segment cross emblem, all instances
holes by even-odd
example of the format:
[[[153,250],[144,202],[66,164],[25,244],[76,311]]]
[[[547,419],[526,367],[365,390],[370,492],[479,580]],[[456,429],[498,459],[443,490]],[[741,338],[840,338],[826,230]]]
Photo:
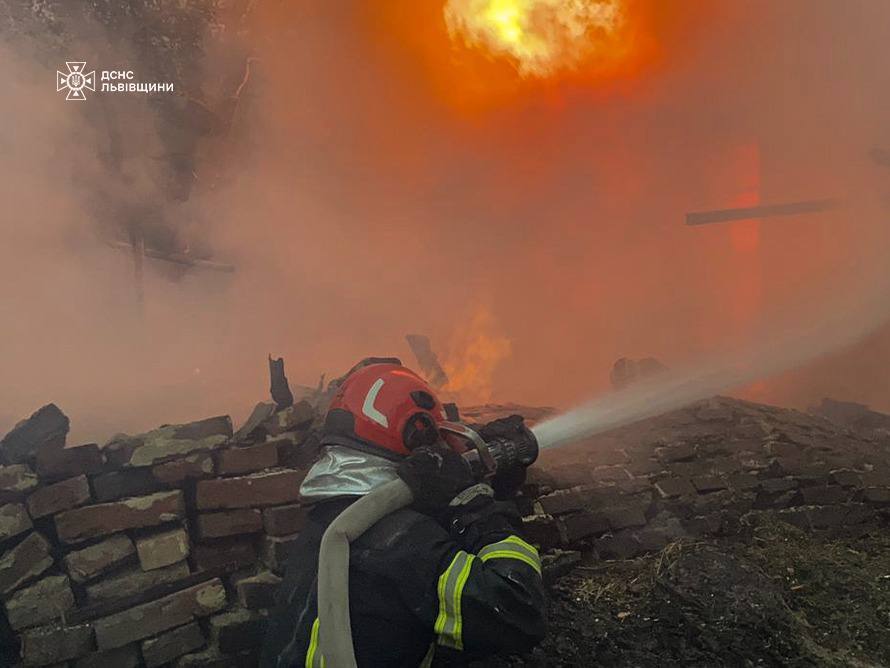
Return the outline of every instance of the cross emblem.
[[[66,100],[86,100],[84,90],[95,91],[95,71],[85,72],[85,62],[66,62],[68,73],[57,71],[57,92],[67,88]]]

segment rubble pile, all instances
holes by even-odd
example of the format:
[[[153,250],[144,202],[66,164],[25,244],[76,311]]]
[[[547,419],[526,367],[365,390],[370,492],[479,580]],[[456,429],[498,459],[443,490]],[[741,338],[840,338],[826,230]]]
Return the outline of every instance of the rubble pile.
[[[5,666],[20,662],[26,666],[69,665],[77,668],[175,665],[179,667],[253,665],[289,548],[303,525],[305,513],[297,495],[302,480],[316,453],[309,435],[317,412],[304,400],[281,411],[272,404],[260,404],[245,425],[235,434],[229,416],[215,417],[188,424],[166,426],[138,436],[118,436],[103,447],[93,444],[65,448],[69,419],[52,403],[19,424],[0,443],[0,597],[3,601]]]
[[[0,441],[0,625],[0,655],[2,665],[90,667],[95,666],[253,666],[289,550],[306,519],[297,490],[318,452],[316,431],[326,392],[298,392],[311,401],[262,403],[236,433],[227,415],[161,428],[136,436],[119,435],[106,444],[65,447],[69,419],[52,403],[22,422]],[[530,539],[542,548],[545,576],[551,583],[576,568],[651,554],[689,538],[733,536],[769,517],[808,531],[886,523],[890,515],[890,437],[887,430],[852,426],[816,415],[724,398],[716,398],[558,450],[542,452],[518,498]],[[498,405],[461,410],[463,420],[478,424],[514,411],[527,414],[531,422],[546,418],[553,410]]]
[[[802,529],[824,530],[890,519],[890,431],[853,428],[818,415],[719,397],[614,431],[578,445],[543,454],[537,465],[529,470],[529,494],[536,499],[527,506],[526,529],[538,544],[548,547],[588,552],[604,559],[629,558],[661,549],[678,539],[728,535],[737,533],[742,523],[766,513]]]

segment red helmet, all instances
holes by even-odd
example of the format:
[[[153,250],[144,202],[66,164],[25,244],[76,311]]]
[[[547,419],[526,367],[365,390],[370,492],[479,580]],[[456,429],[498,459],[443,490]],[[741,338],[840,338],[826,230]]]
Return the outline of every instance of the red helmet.
[[[377,363],[365,366],[350,373],[339,387],[330,404],[326,418],[322,444],[343,445],[394,459],[410,454],[411,450],[422,445],[431,445],[440,438],[439,427],[446,419],[443,406],[428,384],[412,371],[395,363]]]

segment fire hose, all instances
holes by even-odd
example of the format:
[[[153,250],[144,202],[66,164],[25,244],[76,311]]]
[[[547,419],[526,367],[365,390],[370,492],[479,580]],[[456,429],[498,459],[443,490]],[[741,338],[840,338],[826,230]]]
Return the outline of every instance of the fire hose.
[[[349,602],[349,566],[350,544],[383,517],[411,504],[414,499],[409,487],[399,478],[379,487],[352,504],[331,522],[321,540],[317,587],[318,596],[319,646],[325,665],[331,668],[357,668],[352,638]],[[461,438],[469,446],[463,456],[467,459],[476,477],[481,480],[492,477],[500,470],[531,465],[537,457],[539,448],[536,438],[527,428],[514,439],[496,438],[487,442],[477,433],[468,427],[455,424],[441,427],[443,430]]]

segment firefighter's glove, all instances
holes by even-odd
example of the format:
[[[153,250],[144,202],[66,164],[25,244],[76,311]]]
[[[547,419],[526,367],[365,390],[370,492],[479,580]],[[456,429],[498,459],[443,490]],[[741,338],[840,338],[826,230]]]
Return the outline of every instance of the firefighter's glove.
[[[442,443],[430,446],[423,446],[414,450],[411,455],[400,463],[397,470],[399,477],[409,486],[414,498],[414,508],[428,514],[437,514],[448,507],[452,500],[475,483],[469,463],[461,456]]]

